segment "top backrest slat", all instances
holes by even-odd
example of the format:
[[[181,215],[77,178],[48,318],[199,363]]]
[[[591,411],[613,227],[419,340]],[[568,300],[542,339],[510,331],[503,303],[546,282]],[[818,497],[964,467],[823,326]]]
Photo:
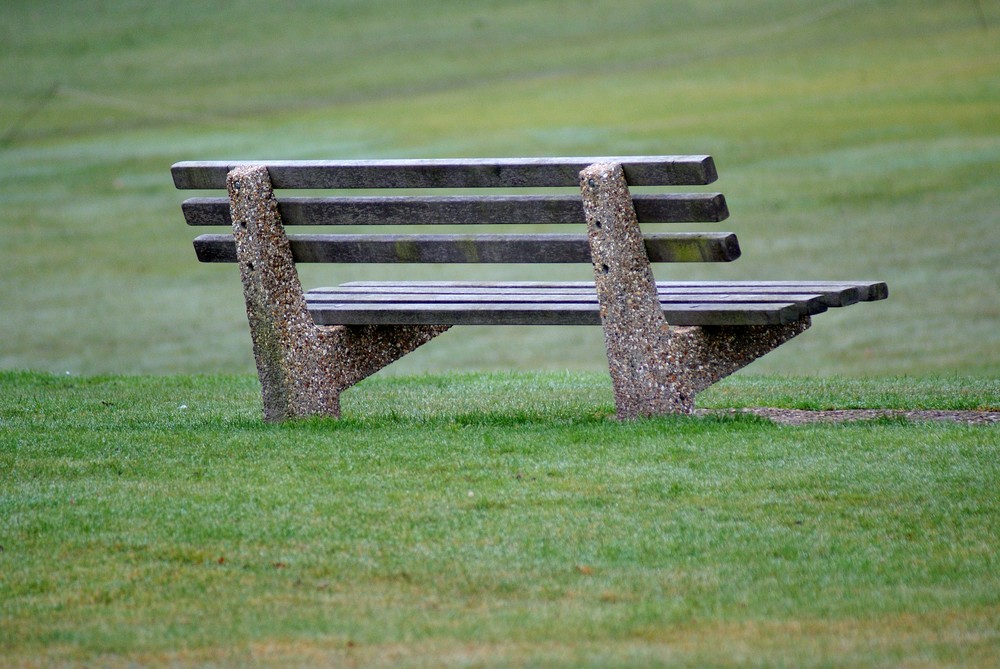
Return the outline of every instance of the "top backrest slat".
[[[593,163],[610,162],[622,164],[629,186],[707,185],[717,180],[717,173],[711,156],[605,157],[402,160],[292,161],[196,161],[176,163],[171,170],[177,189],[225,189],[227,172],[241,165],[266,165],[273,185],[277,189],[357,189],[571,187],[578,186],[579,172]]]

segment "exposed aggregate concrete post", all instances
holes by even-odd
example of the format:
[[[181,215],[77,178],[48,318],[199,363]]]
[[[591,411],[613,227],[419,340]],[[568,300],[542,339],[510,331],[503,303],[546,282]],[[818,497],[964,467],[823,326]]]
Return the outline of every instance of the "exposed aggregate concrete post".
[[[262,387],[264,418],[271,422],[295,417],[340,415],[339,395],[342,391],[447,330],[448,326],[373,325],[365,326],[320,326],[315,324],[308,311],[288,240],[280,217],[267,169],[261,165],[234,168],[227,178],[233,229],[257,368]]]
[[[791,324],[774,326],[685,327],[670,326],[665,320],[623,169],[618,163],[597,163],[580,172],[580,182],[610,373],[612,378],[618,419],[692,412],[696,394],[722,378],[736,371],[809,327],[809,316]]]

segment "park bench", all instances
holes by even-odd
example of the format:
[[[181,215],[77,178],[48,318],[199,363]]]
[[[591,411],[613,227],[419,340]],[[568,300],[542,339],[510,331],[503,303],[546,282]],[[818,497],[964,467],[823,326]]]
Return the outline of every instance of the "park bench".
[[[177,189],[227,189],[227,197],[191,197],[181,205],[188,225],[230,227],[230,234],[200,234],[193,243],[202,262],[233,262],[239,265],[267,421],[314,415],[339,416],[341,392],[455,325],[602,325],[619,418],[690,412],[697,393],[808,328],[812,317],[830,308],[886,298],[886,283],[869,281],[654,281],[650,262],[728,262],[741,255],[736,235],[726,232],[640,232],[639,224],[723,221],[729,214],[722,194],[673,192],[663,188],[711,184],[718,176],[709,156],[657,156],[653,157],[331,161],[183,162],[171,167]],[[303,291],[294,263],[587,263],[593,266],[594,282],[514,281],[357,281]],[[375,226],[432,226],[533,226],[524,232],[442,234],[381,232]],[[285,235],[285,226],[351,226],[349,233]],[[276,197],[275,190],[335,191],[325,196]],[[573,233],[536,232],[538,226],[562,225]],[[629,187],[657,187],[632,195]]]

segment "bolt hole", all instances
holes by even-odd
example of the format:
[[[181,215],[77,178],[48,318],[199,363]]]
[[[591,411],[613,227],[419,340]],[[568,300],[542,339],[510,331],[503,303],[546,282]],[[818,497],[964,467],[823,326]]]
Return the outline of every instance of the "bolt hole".
[[[601,229],[602,227],[602,222],[599,220],[595,220],[594,224],[597,229]]]

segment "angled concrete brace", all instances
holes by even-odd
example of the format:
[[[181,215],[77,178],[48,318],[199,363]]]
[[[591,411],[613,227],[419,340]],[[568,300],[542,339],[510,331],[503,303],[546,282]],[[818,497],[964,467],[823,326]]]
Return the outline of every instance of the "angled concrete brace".
[[[624,173],[619,163],[597,163],[580,172],[580,181],[607,353],[614,391],[618,419],[692,412],[697,393],[770,351],[810,327],[809,316],[791,324],[770,326],[684,327],[670,326],[665,320]]]
[[[235,168],[227,178],[237,257],[243,286],[255,358],[262,389],[264,416],[268,422],[310,416],[339,416],[341,392],[447,330],[449,326],[370,325],[366,326],[318,326],[308,313],[304,296],[277,206],[267,169],[261,165]]]

